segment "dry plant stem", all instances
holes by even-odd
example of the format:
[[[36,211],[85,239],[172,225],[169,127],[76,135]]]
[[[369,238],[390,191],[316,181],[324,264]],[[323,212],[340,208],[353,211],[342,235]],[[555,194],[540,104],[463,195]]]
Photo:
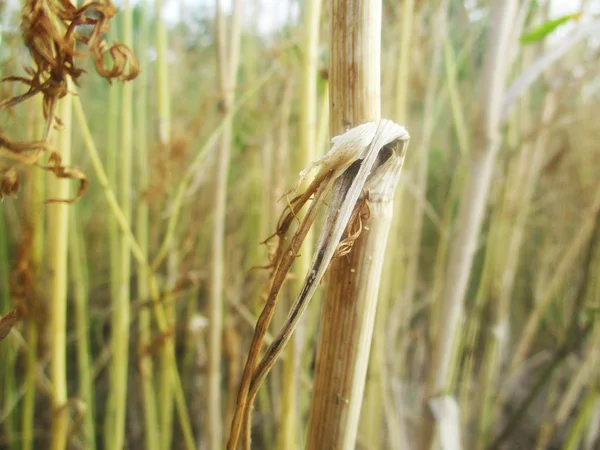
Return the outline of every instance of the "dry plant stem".
[[[269,295],[275,301],[293,261],[297,258],[302,244],[310,234],[310,230],[318,209],[325,196],[333,184],[333,178],[329,176],[323,180],[323,184],[319,186],[298,231],[294,236],[290,245],[284,252],[276,274],[273,280],[272,289]],[[252,406],[259,388],[267,374],[286,345],[293,331],[290,327],[289,318],[283,326],[283,332],[269,347],[266,354],[257,366],[253,374],[247,397],[243,420],[245,427],[245,434],[243,438],[243,448],[247,449],[250,447]],[[292,307],[294,321],[291,325],[295,327],[303,311],[297,309],[297,301]],[[275,302],[271,306],[275,308]],[[265,327],[268,329],[268,322]],[[265,309],[261,315],[263,317]]]
[[[383,165],[375,166],[359,197],[345,196],[354,208],[361,208],[365,200],[370,213],[368,218],[363,218],[362,230],[348,255],[334,260],[329,270],[329,278],[324,302],[309,422],[307,444],[307,449],[330,448],[354,449],[363,393],[376,309],[382,265],[392,216],[394,192],[399,176],[407,143],[406,139],[389,155],[385,155],[385,149],[378,155],[379,161],[387,159]],[[345,180],[341,179],[336,186],[336,190]],[[368,159],[361,164],[368,167]],[[362,166],[355,180],[361,176]],[[333,201],[330,211],[335,211]]]
[[[401,123],[405,123],[407,119],[408,103],[410,59],[411,53],[412,33],[415,9],[415,0],[404,0],[401,9],[402,15],[401,32],[396,83],[395,114],[395,119]]]
[[[340,178],[336,185],[329,208],[328,216],[311,265],[303,283],[302,288],[294,303],[284,326],[270,345],[255,371],[250,389],[249,400],[250,405],[260,385],[288,342],[317,287],[325,274],[335,253],[339,249],[338,245],[351,215],[356,213],[354,206],[360,195],[373,162],[373,158],[364,160],[363,165],[357,174],[356,164]],[[306,217],[312,216],[322,197],[329,189],[329,184],[320,187]],[[397,155],[398,161],[401,166],[406,147],[404,142]],[[365,213],[363,209],[367,203],[363,201],[360,212]],[[379,152],[373,152],[371,156],[377,157]],[[362,226],[362,217],[360,232],[365,232]],[[375,144],[373,148],[382,148],[377,146],[380,142]],[[389,169],[392,163],[384,168]],[[393,185],[397,180],[392,180]]]
[[[159,333],[167,333],[167,321],[165,312],[162,304],[158,287],[158,282],[132,232],[116,199],[101,161],[88,126],[79,97],[74,96],[74,108],[79,127],[95,173],[111,212],[116,218],[121,231],[128,240],[134,258],[148,278],[149,294]],[[175,399],[185,444],[186,450],[192,450],[196,448],[187,411],[183,390],[176,363],[175,356],[172,351],[167,351],[170,361],[172,380],[175,391]]]
[[[118,128],[120,113],[119,103],[122,86],[120,83],[115,83],[109,90],[108,94],[106,168],[109,182],[112,190],[117,193],[117,180],[118,134]],[[109,267],[111,310],[118,301],[119,293],[120,260],[119,255],[119,227],[116,219],[114,215],[110,215],[107,219],[107,228],[108,248],[110,264]],[[104,436],[111,436],[114,425],[114,396],[109,394],[106,401],[104,423]],[[112,27],[109,34],[110,39],[116,40],[116,32]],[[115,365],[111,364],[109,369],[111,372]]]
[[[77,367],[79,379],[78,392],[78,398],[85,406],[84,419],[84,436],[85,449],[96,450],[95,436],[94,382],[91,372],[92,365],[90,356],[91,352],[88,333],[90,329],[88,310],[88,285],[87,260],[85,252],[85,242],[82,230],[77,219],[78,213],[78,205],[71,206],[70,217],[69,250],[69,260],[71,267],[73,294],[75,302],[75,327],[77,338]]]
[[[496,155],[501,143],[499,131],[501,100],[505,85],[509,62],[505,56],[505,51],[517,5],[515,0],[496,0],[492,8],[491,15],[493,19],[489,46],[486,55],[480,119],[477,147],[472,153],[466,188],[460,205],[457,231],[451,246],[438,319],[437,334],[433,348],[431,362],[427,374],[423,412],[424,423],[421,440],[421,450],[429,449],[436,435],[435,423],[429,407],[430,401],[445,394],[449,381],[450,365],[456,336],[461,316],[470,272],[488,197]]]
[[[158,131],[158,141],[163,151],[166,155],[167,165],[170,163],[171,117],[170,92],[168,62],[168,39],[162,11],[163,1],[158,0],[155,4],[156,18],[156,32],[157,62],[156,67]],[[159,364],[158,402],[159,410],[160,449],[169,450],[172,446],[171,442],[172,438],[173,405],[172,374],[170,355],[174,353],[174,339],[169,339],[164,345],[163,350],[160,355]],[[173,237],[165,250],[167,258],[167,286],[171,287],[177,277],[178,256],[177,251],[177,243]],[[175,329],[175,312],[173,304],[173,299],[170,295],[165,300],[165,318],[167,322],[167,329],[171,331]],[[159,267],[153,266],[155,270]]]
[[[359,279],[360,273],[349,271],[360,267],[346,267],[345,263],[361,256],[375,257],[362,252],[369,247],[369,237],[374,236],[384,242],[388,232],[384,218],[379,237],[371,234],[360,236],[350,254],[332,264],[322,315],[315,379],[309,417],[307,448],[354,448],[369,351],[381,267],[376,267],[377,258],[373,258],[372,287],[376,289],[368,295],[362,290],[369,285],[369,277]],[[330,4],[329,14],[330,34],[330,136],[335,136],[346,129],[380,117],[380,82],[381,2],[333,0]],[[349,339],[339,351],[337,369],[327,361],[327,351],[334,343],[326,338],[337,336],[347,327],[351,327]],[[342,283],[355,283],[352,298],[335,298]],[[331,385],[329,380],[338,379],[338,370],[348,370],[348,385]],[[358,311],[367,312],[367,321],[363,322],[364,328],[353,321]],[[374,205],[376,217],[380,211],[378,205]],[[378,217],[373,225],[377,228]],[[334,398],[339,394],[343,397]]]
[[[148,198],[144,195],[150,184],[149,173],[147,114],[148,100],[147,84],[148,80],[147,70],[148,66],[147,56],[141,56],[140,61],[141,70],[137,84],[136,101],[136,144],[138,183],[139,187],[136,226],[136,238],[145,260],[148,260],[149,246],[149,207]],[[142,387],[145,442],[145,450],[158,450],[160,444],[157,407],[154,380],[154,362],[148,349],[150,345],[152,329],[151,325],[151,311],[147,308],[142,308],[139,315],[138,361]],[[139,45],[139,55],[146,55],[149,38],[149,15],[146,9],[149,5],[145,4],[142,8]],[[149,278],[142,266],[138,264],[139,270],[137,288],[138,297],[146,301],[150,296],[148,287]]]
[[[36,394],[36,383],[38,367],[37,357],[38,338],[39,332],[37,319],[33,313],[26,324],[26,338],[28,350],[27,357],[25,391],[23,402],[21,425],[22,433],[22,450],[32,450],[34,441],[35,402]],[[30,264],[30,268],[34,274],[39,275],[39,270],[42,264],[44,248],[44,210],[42,206],[44,199],[44,173],[35,167],[31,167],[28,176],[29,180],[26,193],[26,199],[28,207],[27,216],[33,243],[33,249]],[[43,117],[41,113],[41,101],[32,102],[29,112],[28,138],[33,141],[35,137],[41,135],[43,126]]]
[[[120,450],[125,444],[126,427],[127,389],[129,362],[130,293],[131,261],[131,252],[128,240],[125,235],[121,235],[119,241],[119,262],[118,291],[112,307],[112,326],[111,343],[113,353],[112,359],[110,396],[113,396],[114,417],[111,421],[112,427],[111,433],[107,438],[107,448],[115,450]],[[121,123],[121,135],[119,153],[120,158],[119,165],[120,178],[118,191],[120,195],[119,201],[126,221],[132,224],[132,201],[130,193],[132,188],[132,91],[133,87],[131,83],[124,83],[122,88]],[[133,21],[132,10],[128,0],[126,0],[123,19],[123,43],[131,49],[133,38]]]
[[[68,237],[69,230],[68,223],[69,206],[65,203],[47,204],[48,229],[47,264],[50,282],[49,291],[51,302],[51,333],[52,337],[51,360],[51,374],[50,378],[53,386],[53,416],[51,446],[51,450],[64,450],[67,446],[67,437],[69,424],[66,364],[66,324],[67,302],[67,271]],[[71,157],[71,125],[72,119],[71,96],[68,95],[59,101],[58,114],[63,125],[62,129],[57,133],[57,149],[64,165],[69,165]],[[69,198],[69,181],[51,177],[48,181],[49,197],[60,199]]]
[[[208,413],[208,429],[209,449],[214,450],[221,449],[224,441],[222,428],[221,369],[224,298],[225,266],[225,237],[227,202],[227,185],[232,139],[233,123],[231,118],[225,120],[225,127],[221,137],[220,150],[217,161],[215,184],[215,207],[213,227],[212,264],[209,304],[208,371]],[[224,116],[233,106],[238,73],[242,0],[235,0],[230,27],[226,31],[221,2],[217,0],[217,60],[222,111]]]
[[[304,7],[304,35],[302,68],[300,92],[300,144],[296,167],[299,172],[314,159],[316,147],[317,93],[319,30],[319,23],[321,8],[321,0],[307,0]],[[299,366],[302,346],[300,341],[303,337],[299,334],[287,348],[283,374],[281,419],[278,429],[277,448],[291,450],[298,447],[298,417]],[[311,261],[312,239],[313,233],[309,230],[304,247],[300,253],[295,269],[295,275],[294,290],[299,290],[301,281],[308,270]]]
[[[393,217],[388,243],[388,248],[392,249],[386,256],[382,277],[379,302],[374,331],[372,353],[365,390],[365,402],[360,415],[361,435],[376,447],[381,444],[381,427],[384,422],[382,416],[385,412],[388,434],[388,447],[393,448],[401,448],[403,439],[403,425],[392,403],[386,400],[391,394],[386,354],[386,335],[388,315],[396,292],[404,289],[406,268],[405,248],[410,246],[411,239],[404,229],[408,225],[399,218],[405,215],[398,212],[402,210],[407,192],[405,186],[401,185],[396,196],[395,208],[397,212]],[[412,33],[415,9],[415,0],[404,0],[400,8],[401,15],[399,53],[396,74],[394,118],[399,123],[408,123],[408,94]],[[405,318],[409,316],[409,305],[405,303],[402,309]],[[402,353],[393,359],[402,360],[406,357]],[[406,301],[403,296],[400,301]]]
[[[283,238],[296,214],[309,199],[313,193],[317,195],[322,195],[326,192],[324,188],[319,190],[320,186],[328,187],[333,174],[329,173],[323,177],[319,177],[313,181],[305,193],[293,205],[289,206],[290,212],[286,214],[280,222],[277,233],[279,240],[274,269],[270,282],[271,287],[263,310],[258,319],[240,384],[236,409],[231,426],[229,440],[227,446],[228,450],[236,450],[242,428],[246,424],[250,426],[249,414],[248,410],[251,406],[249,399],[249,392],[256,363],[278,299],[278,295],[301,245],[314,218],[314,213],[305,217],[299,229],[292,239],[289,246],[285,248]],[[315,200],[310,207],[316,212]]]

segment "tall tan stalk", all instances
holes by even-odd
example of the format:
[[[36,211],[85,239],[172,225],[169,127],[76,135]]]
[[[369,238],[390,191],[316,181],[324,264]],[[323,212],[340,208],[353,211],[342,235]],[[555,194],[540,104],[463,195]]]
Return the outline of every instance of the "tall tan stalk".
[[[328,283],[323,308],[308,429],[307,449],[334,448],[352,449],[355,445],[376,309],[384,252],[392,216],[393,188],[381,197],[377,195],[378,186],[371,192],[368,201],[370,217],[363,225],[363,232],[354,243],[352,250],[347,256],[335,260],[330,266]],[[351,127],[380,117],[380,74],[381,2],[334,0],[330,4],[330,137],[336,136]]]
[[[388,240],[391,251],[387,253],[382,278],[379,305],[377,311],[371,358],[367,379],[365,402],[361,416],[361,436],[375,448],[381,445],[381,433],[382,419],[386,397],[390,394],[389,378],[385,354],[387,322],[391,304],[396,292],[404,283],[406,268],[403,248],[399,248],[400,242],[399,235],[406,225],[399,219],[399,215],[395,214],[392,220],[392,231]],[[405,124],[408,118],[408,99],[409,73],[413,24],[415,4],[415,0],[404,0],[400,9],[401,16],[399,53],[396,74],[396,89],[394,119]],[[386,410],[389,447],[399,448],[402,440],[402,425],[390,401]],[[396,197],[396,210],[402,206],[402,198],[406,195],[405,187],[401,186]],[[411,314],[402,308],[405,318]],[[394,357],[396,359],[404,358],[403,353]]]
[[[118,146],[118,130],[120,111],[119,105],[120,101],[121,83],[116,83],[109,88],[108,97],[108,101],[106,131],[106,169],[111,189],[115,192],[117,191],[117,172]],[[109,283],[110,287],[111,309],[118,302],[119,296],[119,281],[120,273],[119,268],[120,264],[119,251],[119,230],[117,220],[111,213],[107,219],[107,237],[109,264]],[[112,435],[114,416],[114,395],[109,395],[106,402],[103,428],[105,437]],[[113,26],[108,34],[111,39],[116,40],[116,32]],[[115,365],[111,365],[109,369],[111,373]]]
[[[299,139],[300,145],[296,161],[296,171],[300,172],[315,158],[316,150],[317,98],[318,59],[319,39],[319,23],[321,8],[321,0],[309,0],[305,2],[303,52],[300,94],[300,122]],[[284,372],[282,388],[282,407],[277,446],[281,449],[293,449],[298,447],[298,399],[299,385],[298,385],[302,345],[300,341],[303,337],[302,333],[298,333],[292,339],[286,350],[286,358],[284,362]],[[299,291],[304,276],[307,272],[312,258],[312,235],[310,231],[306,238],[305,243],[296,263],[296,281],[294,285],[294,291]],[[307,188],[309,180],[300,189]]]
[[[70,216],[69,253],[69,260],[71,267],[71,276],[75,306],[75,327],[77,339],[77,368],[79,380],[78,387],[78,397],[85,405],[83,424],[85,449],[96,450],[94,412],[94,385],[91,370],[91,352],[88,333],[90,329],[88,310],[88,298],[89,286],[87,261],[84,237],[78,217],[78,207],[71,207]]]
[[[114,416],[111,433],[107,438],[108,447],[114,450],[122,449],[125,444],[129,357],[131,251],[127,236],[121,235],[119,242],[119,265],[118,292],[112,307],[112,350],[111,387],[110,394],[113,398],[112,403],[114,410]],[[119,152],[119,171],[120,175],[118,192],[120,193],[119,201],[126,221],[131,224],[132,216],[132,201],[131,197],[132,181],[132,157],[133,153],[132,142],[132,98],[133,86],[129,83],[125,83],[122,88],[121,123],[121,136]],[[126,0],[123,17],[123,43],[131,49],[133,41],[133,16],[129,0]]]
[[[409,74],[413,25],[415,9],[415,0],[404,0],[401,9],[402,19],[397,71],[396,86],[395,109],[396,119],[401,122],[406,122],[408,115],[408,110]]]
[[[26,323],[27,360],[26,364],[25,387],[21,419],[22,441],[21,450],[32,450],[34,441],[34,432],[36,385],[38,369],[38,356],[39,318],[34,310],[40,305],[30,305],[30,315]],[[44,253],[44,211],[43,206],[45,185],[44,181],[45,173],[33,166],[29,171],[26,194],[27,210],[26,215],[32,242],[32,249],[29,264],[29,269],[34,275],[39,275]],[[28,131],[28,139],[33,140],[42,135],[44,124],[39,101],[34,101],[29,112]]]
[[[147,5],[143,5],[141,13],[140,37],[138,45],[141,71],[136,84],[136,144],[138,183],[139,188],[136,224],[136,237],[144,258],[148,260],[149,246],[149,206],[146,191],[149,187],[149,172],[147,115],[148,101],[148,59],[146,55],[149,37],[149,15],[146,9]],[[149,308],[142,308],[139,313],[139,329],[138,350],[139,366],[142,388],[145,439],[145,449],[150,450],[158,450],[160,444],[157,407],[154,383],[153,362],[149,349],[152,329],[151,324],[151,312]],[[144,302],[150,299],[149,284],[149,278],[142,265],[138,264],[139,269],[138,273],[137,292],[139,298]]]
[[[67,285],[67,265],[69,222],[68,224],[69,205],[65,203],[54,203],[46,205],[48,226],[47,253],[48,258],[46,263],[49,273],[49,291],[51,302],[50,310],[51,334],[52,338],[51,351],[51,366],[50,377],[53,388],[53,416],[51,446],[52,450],[62,450],[66,448],[69,423],[67,402],[66,345]],[[58,114],[63,126],[57,134],[57,150],[64,165],[69,165],[71,158],[71,140],[72,118],[71,97],[68,95],[59,101]],[[70,197],[69,181],[51,177],[48,181],[48,194],[51,199],[66,199]]]
[[[431,400],[445,396],[449,381],[450,367],[456,335],[462,313],[467,286],[488,197],[496,155],[501,144],[500,129],[502,97],[504,91],[509,64],[507,56],[508,41],[517,7],[517,2],[513,0],[496,0],[490,13],[492,19],[490,39],[486,54],[477,137],[475,141],[476,149],[471,153],[469,171],[463,198],[460,205],[457,228],[451,247],[445,278],[442,298],[441,313],[437,315],[437,334],[433,346],[432,356],[427,374],[424,403],[424,423],[421,442],[421,449],[429,449],[436,434],[435,421],[430,410]]]
[[[217,161],[215,184],[215,207],[213,227],[212,263],[209,306],[208,392],[208,427],[209,449],[214,450],[221,449],[224,441],[222,428],[221,395],[221,369],[224,293],[225,263],[224,259],[225,247],[225,229],[227,202],[227,184],[230,158],[232,134],[232,118],[225,116],[233,106],[238,73],[242,1],[235,0],[230,28],[226,30],[221,1],[217,0],[217,42],[218,48],[217,59],[219,78],[219,84],[223,117],[226,122],[219,146],[220,150]],[[229,36],[228,42],[225,36]]]
[[[166,157],[166,166],[170,167],[171,143],[171,108],[170,81],[168,63],[168,36],[163,17],[163,0],[157,0],[155,4],[156,19],[156,36],[157,58],[156,68],[158,131],[158,142]],[[158,391],[160,446],[161,450],[167,450],[172,447],[173,393],[173,363],[170,354],[174,354],[175,348],[174,339],[168,339],[165,343],[165,348],[160,355],[160,371]],[[173,287],[177,274],[178,259],[177,252],[177,241],[173,235],[165,248],[167,259],[167,289]],[[168,294],[164,300],[168,330],[174,330],[176,320],[173,303],[174,297]]]

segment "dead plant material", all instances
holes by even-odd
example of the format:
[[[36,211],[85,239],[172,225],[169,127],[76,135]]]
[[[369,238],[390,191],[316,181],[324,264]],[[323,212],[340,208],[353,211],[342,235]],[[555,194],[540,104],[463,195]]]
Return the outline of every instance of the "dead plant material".
[[[263,310],[258,320],[239,388],[236,410],[232,421],[227,450],[236,450],[243,428],[242,447],[249,449],[252,403],[262,382],[284,348],[335,254],[343,255],[351,249],[353,243],[363,230],[363,222],[369,218],[368,194],[359,199],[370,178],[388,179],[395,187],[404,156],[408,134],[404,128],[386,120],[361,125],[333,139],[333,149],[322,158],[310,164],[300,175],[298,186],[312,168],[320,166],[320,170],[315,179],[302,195],[289,201],[279,221],[276,233],[272,237],[278,236],[278,244],[270,262],[272,273],[269,283],[269,293]],[[318,210],[325,202],[325,198],[332,191],[332,195],[325,224],[312,262],[301,289],[282,329],[257,366],[257,361],[282,285],[315,218]],[[314,195],[313,200],[288,246],[286,235],[298,211]],[[382,151],[390,143],[398,144],[395,151]]]
[[[132,51],[127,47],[118,43],[109,46],[102,37],[108,32],[110,19],[116,14],[117,10],[110,0],[90,2],[80,7],[76,7],[68,0],[25,0],[22,11],[21,32],[24,43],[27,47],[32,59],[33,67],[25,67],[26,76],[10,76],[3,78],[0,82],[11,82],[23,84],[28,87],[27,92],[0,101],[0,109],[11,108],[39,94],[43,96],[42,108],[46,122],[43,141],[21,142],[13,142],[0,131],[0,147],[8,152],[0,155],[28,165],[37,163],[41,152],[48,149],[48,137],[54,123],[60,125],[60,119],[55,117],[58,100],[68,95],[69,78],[76,86],[80,77],[86,71],[76,64],[76,59],[84,59],[91,54],[97,73],[107,79],[109,83],[114,79],[125,81],[133,80],[139,73],[139,64]],[[87,186],[87,181],[81,171],[64,167],[53,153],[50,157],[49,165],[45,168],[61,178],[80,179],[79,192],[74,200],[56,199],[47,202],[64,202],[71,203],[81,196]]]
[[[14,309],[8,313],[0,319],[0,341],[7,337],[18,318],[18,313],[16,309]]]
[[[370,207],[366,198],[361,198],[352,213],[342,239],[339,244],[332,258],[332,260],[349,254],[355,241],[359,237],[363,230],[363,223],[367,221],[370,217]]]
[[[62,165],[62,161],[60,156],[57,152],[52,152],[49,159],[48,164],[44,169],[50,171],[58,178],[77,180],[80,182],[78,191],[75,198],[71,199],[50,199],[46,200],[46,203],[75,203],[85,192],[88,185],[88,181],[85,175],[80,170],[73,168],[69,168]]]
[[[237,448],[237,444],[242,427],[249,422],[250,406],[248,402],[248,396],[256,364],[277,303],[279,293],[302,244],[316,216],[319,205],[329,191],[334,181],[332,172],[328,171],[314,180],[303,195],[294,202],[294,207],[288,204],[280,220],[276,234],[279,239],[274,258],[271,263],[273,271],[269,281],[270,290],[264,307],[258,319],[241,380],[235,412],[233,418],[230,436],[227,449],[233,450]],[[315,192],[315,198],[299,227],[286,248],[285,236],[300,207],[306,203]]]
[[[13,196],[17,193],[19,186],[19,180],[18,175],[16,171],[13,167],[8,167],[0,173],[0,201],[6,196]]]

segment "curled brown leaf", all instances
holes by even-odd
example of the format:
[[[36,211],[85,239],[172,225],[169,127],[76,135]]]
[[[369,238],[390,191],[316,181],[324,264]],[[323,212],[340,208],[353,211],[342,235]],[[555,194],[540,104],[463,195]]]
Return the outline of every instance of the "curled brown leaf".
[[[85,193],[88,183],[87,177],[79,170],[75,168],[70,168],[62,165],[62,160],[59,154],[55,152],[52,152],[48,161],[48,165],[44,166],[43,168],[53,173],[58,178],[78,180],[80,181],[79,189],[75,198],[71,199],[50,199],[46,200],[46,203],[74,203]]]

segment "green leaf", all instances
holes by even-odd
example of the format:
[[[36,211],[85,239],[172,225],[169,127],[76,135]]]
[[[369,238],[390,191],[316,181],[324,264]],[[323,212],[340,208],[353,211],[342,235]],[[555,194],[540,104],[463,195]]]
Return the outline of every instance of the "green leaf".
[[[557,29],[560,26],[564,24],[573,20],[577,20],[581,17],[582,13],[578,12],[562,16],[558,18],[548,21],[536,28],[520,37],[521,44],[529,44],[537,42],[541,40]]]

